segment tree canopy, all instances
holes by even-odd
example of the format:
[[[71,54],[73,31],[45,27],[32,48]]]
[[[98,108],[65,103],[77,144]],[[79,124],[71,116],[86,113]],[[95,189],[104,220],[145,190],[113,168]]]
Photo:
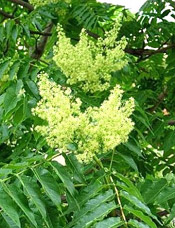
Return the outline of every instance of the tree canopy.
[[[97,2],[96,0],[1,0],[0,7],[0,227],[5,228],[89,228],[135,227],[140,228],[168,228],[173,227],[175,211],[175,105],[175,66],[174,62],[175,54],[175,0],[147,0],[135,15],[123,6]]]

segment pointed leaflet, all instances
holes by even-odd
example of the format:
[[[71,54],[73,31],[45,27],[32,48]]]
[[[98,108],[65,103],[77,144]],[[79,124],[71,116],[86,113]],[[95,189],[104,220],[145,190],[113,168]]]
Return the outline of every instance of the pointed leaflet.
[[[121,157],[122,157],[125,162],[132,168],[137,172],[138,172],[138,168],[135,162],[132,157],[125,155],[122,154],[118,152],[117,154]]]
[[[134,209],[126,205],[124,207],[125,211],[126,210],[134,215],[143,221],[152,228],[157,228],[156,224],[151,220],[151,218],[145,215],[140,211]]]
[[[166,224],[173,220],[175,216],[174,217],[175,213],[175,203],[174,203],[170,212],[169,216],[166,221]]]
[[[11,67],[9,73],[9,79],[12,80],[13,80],[13,79],[19,68],[20,64],[20,62],[19,61],[15,61],[13,65]]]
[[[163,189],[160,193],[156,199],[156,202],[159,204],[161,204],[171,199],[175,199],[175,188],[173,187],[167,187]]]
[[[44,190],[49,197],[55,205],[59,208],[61,203],[60,191],[58,183],[56,181],[48,171],[44,169],[41,169],[37,168],[39,169],[33,169],[33,171],[36,177],[41,184]]]
[[[20,189],[17,188],[14,184],[8,185],[4,183],[3,182],[3,187],[4,189],[15,202],[21,209],[29,220],[34,226],[35,227],[37,227],[37,224],[35,219],[34,214],[31,210],[28,205],[27,199],[26,198],[20,190]]]
[[[134,205],[144,212],[144,213],[148,215],[159,222],[156,216],[154,215],[153,215],[148,206],[147,206],[143,203],[137,198],[135,196],[131,195],[127,192],[123,191],[122,192],[121,190],[120,195],[129,201]]]
[[[131,225],[132,227],[139,228],[151,228],[149,226],[143,223],[133,219],[130,219],[128,223],[128,225]]]
[[[73,221],[71,223],[71,225],[78,221],[79,220],[88,213],[93,211],[100,205],[106,202],[107,201],[109,201],[113,196],[114,195],[112,190],[111,189],[109,190],[104,193],[98,195],[94,198],[89,200],[85,205],[86,206],[81,207],[81,210],[77,211],[76,210],[74,214]]]
[[[121,227],[122,224],[123,226],[124,222],[118,217],[112,217],[107,219],[106,219],[98,223],[93,227],[96,228],[114,228]]]
[[[69,177],[68,173],[66,171],[65,167],[62,166],[57,162],[54,161],[50,163],[50,164],[63,183],[66,188],[72,196],[74,195],[75,191],[74,185],[73,183]]]
[[[102,204],[97,208],[93,211],[89,213],[81,218],[76,226],[73,227],[76,228],[81,228],[90,227],[90,225],[97,221],[99,221],[105,217],[107,215],[113,210],[117,207],[115,203],[116,202],[111,202],[109,203],[104,203]]]
[[[81,164],[77,161],[76,157],[72,154],[68,155],[67,154],[63,154],[64,157],[66,161],[66,163],[68,166],[69,167],[70,167],[73,173],[74,173],[77,180],[78,181],[81,183],[85,183],[85,177],[84,177]]]
[[[1,185],[0,192],[0,206],[5,213],[9,216],[18,227],[21,227],[19,217],[17,210],[17,208],[14,202],[10,197],[2,188],[2,187]]]
[[[133,195],[137,197],[139,200],[143,201],[143,198],[140,192],[137,188],[138,187],[135,187],[133,183],[127,178],[121,174],[117,173],[119,174],[115,174],[115,176],[119,178],[121,180],[127,185],[126,188],[123,186],[124,190],[128,189],[127,190],[127,192],[128,192]],[[122,186],[120,186],[121,187],[122,189]]]
[[[145,182],[145,183],[142,187],[143,191],[143,195],[142,193],[144,199],[147,204],[152,203],[153,203],[162,190],[166,187],[167,183],[168,182],[164,179],[158,179],[160,180],[156,180],[151,183],[149,182]]]
[[[82,190],[79,194],[77,199],[79,203],[80,206],[84,205],[88,200],[96,196],[104,187],[99,180],[98,178],[96,181]],[[78,205],[73,204],[71,205],[69,205],[69,207],[67,211],[66,210],[65,214],[69,214],[70,212],[74,212],[76,210],[77,206]]]
[[[2,211],[1,214],[4,219],[8,225],[7,224],[8,228],[17,228],[20,226],[16,226],[12,219],[4,213]],[[5,228],[4,225],[3,228]],[[0,223],[1,225],[1,221]]]
[[[35,182],[31,180],[31,177],[23,176],[22,177],[18,176],[19,179],[26,191],[28,196],[30,197],[32,201],[35,205],[43,218],[45,223],[48,228],[52,227],[49,223],[47,219],[47,214],[45,206],[41,198],[40,199],[40,194],[41,194],[40,190],[38,186]]]
[[[9,60],[6,61],[0,64],[0,80],[2,78],[7,69],[10,62]]]

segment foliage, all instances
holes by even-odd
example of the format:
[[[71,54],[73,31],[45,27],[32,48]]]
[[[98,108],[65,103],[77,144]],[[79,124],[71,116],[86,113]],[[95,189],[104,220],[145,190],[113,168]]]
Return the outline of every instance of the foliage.
[[[174,48],[175,26],[173,21],[175,17],[175,2],[171,0],[147,0],[137,14],[133,14],[122,6],[96,2],[95,0],[49,1],[43,1],[1,0],[0,19],[0,160],[0,227],[6,228],[34,228],[79,227],[106,228],[111,227],[165,228],[174,226],[175,202],[174,188],[175,184],[174,168],[175,156],[175,135],[174,98],[175,87]],[[88,80],[80,75],[83,71],[93,73],[94,83],[89,83],[92,77],[88,75]],[[77,154],[77,145],[82,139],[82,148]],[[83,57],[88,55],[91,60],[89,66]],[[99,54],[101,55],[98,68],[95,63]],[[108,74],[107,87],[101,86],[107,82],[104,73]],[[81,163],[77,159],[78,154],[80,159],[89,163]],[[105,43],[105,37],[111,38],[110,42]],[[66,164],[58,163],[63,157]],[[130,97],[134,98],[135,108],[133,113],[133,101]],[[58,34],[57,26],[62,27]],[[45,86],[43,94],[41,85]],[[48,79],[42,76],[48,74]],[[58,124],[58,118],[63,125]],[[85,152],[88,156],[82,158]],[[67,78],[75,80],[70,82]],[[46,85],[42,84],[45,79]]]

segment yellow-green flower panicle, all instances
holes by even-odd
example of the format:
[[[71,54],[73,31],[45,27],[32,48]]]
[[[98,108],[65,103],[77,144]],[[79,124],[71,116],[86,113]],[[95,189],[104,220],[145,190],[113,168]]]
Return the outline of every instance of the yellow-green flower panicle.
[[[78,98],[74,100],[71,95],[71,91],[68,87],[66,90],[62,90],[61,86],[49,80],[47,76],[41,73],[39,85],[40,94],[42,98],[35,109],[33,110],[33,114],[38,116],[47,122],[47,125],[37,126],[36,130],[46,137],[47,143],[53,148],[64,150],[65,152],[68,151],[68,145],[72,144],[75,145],[75,153],[79,161],[87,163],[91,161],[95,154],[104,153],[115,148],[118,145],[127,141],[129,134],[133,128],[134,123],[132,121],[130,117],[134,108],[134,101],[131,97],[127,102],[122,102],[122,95],[123,91],[117,86],[112,90],[108,100],[105,100],[100,107],[90,107],[83,112],[81,110],[81,102]]]
[[[82,88],[86,92],[94,93],[94,92],[107,90],[110,85],[111,76],[111,72],[113,72],[121,69],[125,66],[127,62],[124,58],[125,54],[123,50],[126,46],[126,42],[124,38],[120,41],[116,41],[117,36],[120,25],[116,24],[110,32],[106,33],[104,39],[100,38],[95,42],[95,41],[90,40],[85,30],[83,29],[80,35],[80,40],[76,45],[72,45],[70,39],[66,37],[61,27],[58,27],[58,42],[54,49],[54,60],[68,79],[67,82],[71,85],[75,84]]]
[[[57,3],[61,2],[63,0],[30,0],[30,3],[35,7],[37,7],[52,3],[54,4]],[[71,4],[71,0],[64,0],[64,2],[69,4],[70,2]]]

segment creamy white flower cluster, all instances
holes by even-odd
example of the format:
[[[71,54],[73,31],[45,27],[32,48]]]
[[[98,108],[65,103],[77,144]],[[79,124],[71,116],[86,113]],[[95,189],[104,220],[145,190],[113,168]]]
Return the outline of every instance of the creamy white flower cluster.
[[[62,1],[60,0],[30,0],[30,3],[34,6],[36,7],[45,5],[51,3],[57,3]],[[69,3],[72,1],[70,0],[64,0],[64,2]]]
[[[123,50],[126,45],[126,41],[124,38],[119,41],[116,40],[120,26],[116,21],[116,24],[112,30],[105,33],[104,39],[99,38],[96,42],[89,38],[85,30],[83,29],[80,35],[80,40],[76,45],[72,45],[70,40],[65,34],[60,26],[58,28],[58,42],[54,49],[54,60],[61,69],[68,79],[67,82],[71,85],[77,84],[79,86],[86,92],[90,92],[93,93],[99,91],[103,91],[109,88],[110,85],[111,75],[110,73],[121,69],[125,66],[127,62],[124,58],[125,55]]]
[[[49,80],[47,76],[41,73],[39,85],[40,94],[42,98],[39,102],[37,106],[33,111],[34,115],[38,115],[42,119],[47,121],[47,125],[37,126],[36,130],[46,137],[47,143],[53,148],[61,149],[67,151],[70,145],[75,145],[75,153],[79,161],[87,163],[91,161],[94,155],[100,153],[104,153],[115,148],[118,145],[127,141],[128,135],[133,128],[134,122],[129,118],[133,111],[134,107],[134,101],[131,97],[127,102],[122,102],[122,95],[123,91],[117,86],[112,90],[108,100],[105,100],[100,107],[89,107],[83,113],[81,110],[81,103],[80,99],[73,99],[70,89],[62,90],[61,86]]]

